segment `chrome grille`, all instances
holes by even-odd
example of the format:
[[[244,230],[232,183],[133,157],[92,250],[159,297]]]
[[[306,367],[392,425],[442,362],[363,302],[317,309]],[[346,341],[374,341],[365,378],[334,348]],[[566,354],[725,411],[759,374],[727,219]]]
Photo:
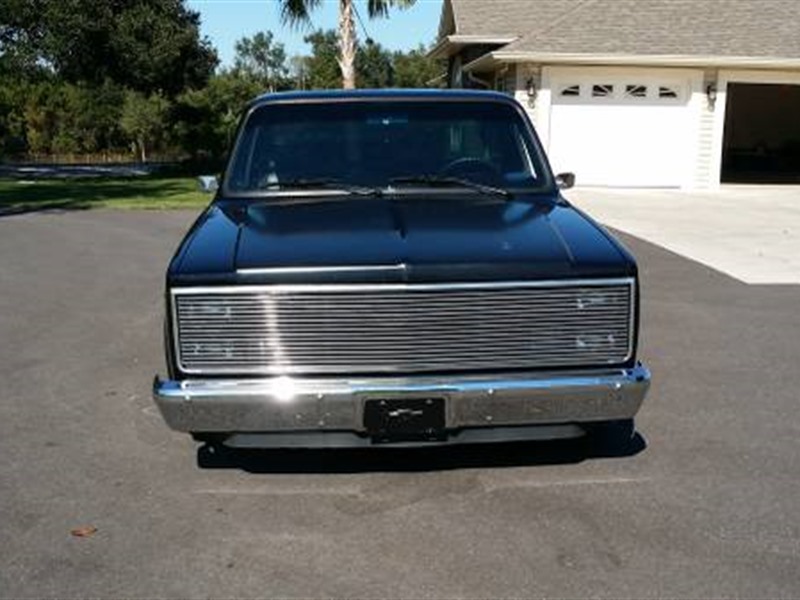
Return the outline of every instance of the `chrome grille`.
[[[180,368],[186,373],[264,373],[268,374],[323,373],[400,373],[578,366],[622,363],[630,357],[632,336],[633,283],[632,279],[535,283],[522,282],[455,284],[318,285],[254,286],[210,288],[176,288],[172,290],[177,355]]]

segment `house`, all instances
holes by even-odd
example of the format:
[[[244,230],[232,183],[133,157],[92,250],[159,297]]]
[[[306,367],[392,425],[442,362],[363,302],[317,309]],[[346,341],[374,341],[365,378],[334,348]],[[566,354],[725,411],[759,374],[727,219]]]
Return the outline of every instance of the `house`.
[[[449,87],[482,87],[508,91],[526,106],[556,172],[575,171],[579,184],[605,186],[715,188],[722,182],[800,181],[800,1],[791,0],[444,0],[437,43],[430,55],[447,61]]]

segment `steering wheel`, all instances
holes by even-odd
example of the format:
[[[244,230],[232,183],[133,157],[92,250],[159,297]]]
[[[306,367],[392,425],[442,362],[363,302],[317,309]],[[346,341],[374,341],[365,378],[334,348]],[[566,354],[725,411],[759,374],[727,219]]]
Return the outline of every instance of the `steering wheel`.
[[[438,175],[443,176],[467,177],[476,180],[476,182],[490,184],[497,184],[503,181],[501,173],[494,165],[480,158],[474,157],[461,157],[450,162],[439,170]]]

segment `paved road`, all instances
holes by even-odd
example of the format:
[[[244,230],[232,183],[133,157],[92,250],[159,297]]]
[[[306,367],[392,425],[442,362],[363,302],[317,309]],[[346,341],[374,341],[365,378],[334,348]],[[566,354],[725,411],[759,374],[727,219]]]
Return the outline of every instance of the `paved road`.
[[[191,214],[93,211],[58,214],[30,214],[0,219],[0,593],[4,597],[404,597],[666,597],[798,597],[800,590],[800,425],[798,415],[800,324],[797,286],[749,286],[653,246],[626,237],[642,263],[645,295],[643,354],[655,373],[654,385],[638,424],[648,446],[633,457],[583,459],[579,445],[530,444],[465,450],[301,453],[267,453],[243,462],[240,469],[198,470],[191,440],[166,430],[148,397],[151,376],[160,366],[160,288],[163,268]],[[69,530],[87,524],[98,528],[93,537],[73,538]]]

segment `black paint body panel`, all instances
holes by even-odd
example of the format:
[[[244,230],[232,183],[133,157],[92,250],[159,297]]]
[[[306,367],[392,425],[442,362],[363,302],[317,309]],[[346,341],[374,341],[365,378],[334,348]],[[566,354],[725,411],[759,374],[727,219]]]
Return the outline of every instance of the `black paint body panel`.
[[[326,200],[317,204],[248,206],[248,200],[216,200],[198,220],[181,245],[169,271],[169,284],[303,283],[385,281],[413,283],[417,282],[592,278],[636,275],[635,263],[627,251],[590,218],[553,196],[482,202],[468,196],[463,198],[365,198]],[[382,271],[369,267],[402,265],[404,269]],[[354,267],[347,271],[325,271],[325,267]],[[257,269],[273,271],[267,274],[252,274]],[[323,267],[317,274],[306,270],[314,267]]]

